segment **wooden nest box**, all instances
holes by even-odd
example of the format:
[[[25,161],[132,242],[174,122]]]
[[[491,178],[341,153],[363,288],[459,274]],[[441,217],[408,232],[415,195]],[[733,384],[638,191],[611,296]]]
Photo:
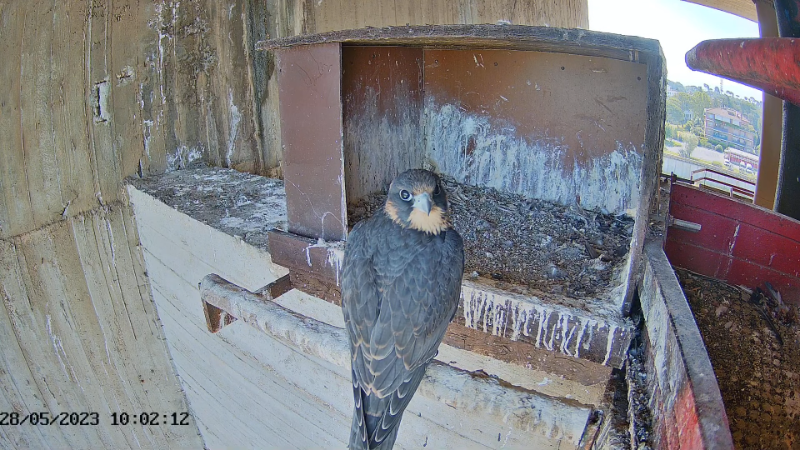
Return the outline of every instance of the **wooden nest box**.
[[[528,336],[532,346],[551,327],[555,340],[548,344],[571,354],[616,367],[622,360],[630,338],[624,322],[637,281],[649,209],[660,170],[665,108],[665,65],[659,44],[653,40],[586,31],[537,27],[480,25],[476,26],[425,26],[343,31],[260,42],[257,48],[275,53],[280,99],[281,132],[289,230],[270,233],[272,260],[289,268],[294,286],[337,302],[338,266],[327,242],[345,240],[349,226],[348,207],[386,189],[393,176],[409,168],[430,168],[465,185],[496,189],[501,193],[612,217],[627,216],[632,223],[627,254],[615,272],[614,286],[590,299],[546,292],[521,297],[500,285],[466,279],[461,324],[515,340]],[[558,322],[542,314],[531,319],[539,305],[520,317],[529,296],[569,317]],[[611,325],[593,335],[603,343],[581,343],[578,337],[594,319]],[[468,296],[484,298],[491,294],[503,300],[481,303],[481,311],[469,311]],[[482,326],[470,317],[484,320]]]

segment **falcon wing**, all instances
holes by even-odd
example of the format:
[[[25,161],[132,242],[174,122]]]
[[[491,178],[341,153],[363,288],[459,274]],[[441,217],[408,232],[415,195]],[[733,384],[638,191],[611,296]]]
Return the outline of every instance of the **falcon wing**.
[[[370,338],[371,357],[368,372],[374,377],[370,386],[377,397],[382,399],[379,410],[364,409],[370,415],[380,415],[379,426],[370,427],[372,441],[378,443],[395,430],[401,420],[402,414],[423,378],[426,367],[436,354],[439,345],[458,307],[463,269],[463,246],[460,236],[453,230],[448,230],[443,241],[435,239],[426,243],[400,239],[406,248],[399,248],[388,253],[390,260],[388,264],[376,264],[379,285],[384,291],[382,307]],[[381,269],[386,269],[386,273],[381,274]]]
[[[353,382],[356,410],[353,426],[364,443],[368,438],[375,446],[391,435],[392,442],[404,410],[419,385],[427,365],[435,355],[439,344],[457,308],[463,267],[463,244],[457,232],[448,230],[443,238],[432,238],[417,232],[393,228],[387,218],[377,216],[356,226],[349,236],[342,278],[342,300],[345,322],[350,336]]]

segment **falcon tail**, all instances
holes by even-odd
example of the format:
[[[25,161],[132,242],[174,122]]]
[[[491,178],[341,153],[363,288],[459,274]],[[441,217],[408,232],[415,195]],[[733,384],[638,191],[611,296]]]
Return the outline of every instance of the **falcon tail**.
[[[391,450],[395,442],[399,428],[397,425],[393,430],[389,433],[381,443],[372,447],[370,445],[362,408],[358,405],[354,410],[349,442],[348,447],[351,450]],[[373,441],[372,445],[376,444]]]

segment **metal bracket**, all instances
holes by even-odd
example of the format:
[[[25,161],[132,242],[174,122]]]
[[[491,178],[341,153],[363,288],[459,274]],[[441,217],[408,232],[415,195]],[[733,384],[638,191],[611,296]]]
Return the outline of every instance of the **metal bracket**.
[[[701,224],[680,219],[678,219],[669,214],[667,223],[668,227],[672,227],[686,231],[693,232],[699,232],[702,228]]]

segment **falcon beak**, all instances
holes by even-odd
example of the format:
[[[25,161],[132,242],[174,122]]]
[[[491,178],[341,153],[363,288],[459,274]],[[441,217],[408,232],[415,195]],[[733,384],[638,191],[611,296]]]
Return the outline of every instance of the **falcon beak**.
[[[414,196],[414,200],[413,207],[422,211],[427,215],[430,215],[431,207],[431,200],[429,194],[425,192]]]

